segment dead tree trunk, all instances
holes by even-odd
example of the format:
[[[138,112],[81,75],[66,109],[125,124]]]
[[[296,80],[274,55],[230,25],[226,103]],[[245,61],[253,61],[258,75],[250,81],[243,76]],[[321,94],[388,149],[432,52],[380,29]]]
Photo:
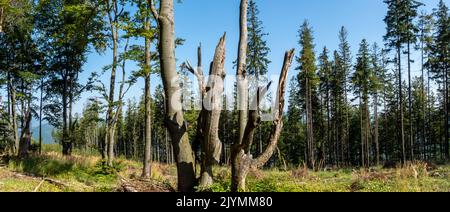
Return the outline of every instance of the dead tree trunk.
[[[202,190],[209,188],[213,182],[213,178],[212,167],[220,162],[220,158],[222,150],[222,144],[219,138],[219,124],[222,107],[222,96],[224,89],[224,85],[225,71],[224,67],[225,59],[225,34],[220,40],[216,48],[214,58],[210,68],[208,85],[204,85],[204,78],[201,66],[201,51],[199,46],[198,57],[198,66],[196,71],[189,63],[183,65],[186,68],[197,77],[199,84],[199,92],[203,101],[202,110],[197,120],[198,122],[195,140],[194,143],[200,144],[201,148],[201,167],[199,185]]]
[[[237,80],[238,100],[239,120],[238,118],[239,127],[238,144],[242,144],[246,126],[248,117],[248,82],[246,70],[246,65],[248,42],[247,12],[248,8],[248,0],[241,0],[240,7],[240,34],[238,51],[237,72]]]
[[[148,0],[151,7],[151,11],[153,15],[158,22],[159,28],[159,47],[161,71],[161,77],[163,82],[166,99],[166,126],[170,132],[175,160],[177,165],[178,183],[178,190],[182,192],[189,192],[194,190],[195,181],[194,162],[194,158],[191,146],[187,132],[187,124],[184,119],[181,101],[181,96],[178,73],[176,69],[175,52],[174,11],[173,0],[160,0],[160,11],[157,12],[152,0]]]
[[[273,124],[269,138],[268,145],[262,154],[254,160],[250,152],[251,145],[253,140],[254,134],[260,123],[260,112],[258,108],[262,98],[265,94],[270,86],[271,82],[267,87],[258,89],[258,93],[252,103],[252,107],[249,113],[250,115],[246,127],[242,144],[234,144],[232,151],[232,176],[231,189],[233,192],[242,191],[246,191],[245,181],[248,173],[251,168],[257,168],[261,167],[269,160],[277,146],[283,124],[282,119],[285,99],[284,99],[287,75],[291,65],[294,54],[294,49],[285,54],[284,62],[279,81],[276,99],[276,106],[274,112],[274,119]]]

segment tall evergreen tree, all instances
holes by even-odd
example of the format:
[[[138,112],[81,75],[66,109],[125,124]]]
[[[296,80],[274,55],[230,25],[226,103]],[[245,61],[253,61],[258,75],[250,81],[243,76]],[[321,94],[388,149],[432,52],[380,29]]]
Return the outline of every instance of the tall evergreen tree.
[[[300,57],[297,57],[297,62],[299,65],[296,69],[300,71],[298,77],[299,83],[301,86],[301,98],[303,106],[305,110],[306,124],[307,159],[308,166],[314,169],[316,161],[316,146],[314,138],[313,121],[313,98],[316,94],[316,90],[318,82],[317,75],[317,71],[313,40],[312,29],[309,24],[309,22],[305,20],[301,27],[299,31],[299,36],[300,38],[299,43],[301,47]]]
[[[259,18],[260,12],[255,1],[254,0],[250,0],[247,13],[248,37],[247,60],[247,70],[250,76],[254,76],[256,83],[253,84],[251,89],[254,91],[262,85],[267,83],[268,79],[267,74],[268,70],[268,66],[271,62],[268,57],[270,50],[264,37],[269,35],[263,31],[263,22]],[[258,153],[262,153],[263,147],[262,141],[264,137],[268,136],[268,133],[263,133],[263,128],[267,128],[269,123],[267,122],[263,122],[257,133],[258,138],[258,146],[259,148]]]
[[[433,22],[433,16],[424,12],[423,11],[419,17],[418,25],[419,29],[419,38],[420,44],[419,46],[421,54],[421,71],[422,89],[425,93],[425,100],[423,103],[424,105],[422,106],[425,111],[423,114],[424,115],[423,119],[422,128],[423,132],[421,137],[422,141],[421,141],[425,147],[425,149],[429,142],[428,133],[429,135],[430,111],[430,107],[427,100],[430,95],[431,88],[430,87],[430,73],[429,68],[426,67],[426,62],[428,53],[433,40],[432,38]],[[423,154],[424,154],[424,159],[427,159],[426,149]],[[426,71],[426,78],[425,75],[425,69]]]
[[[414,45],[417,41],[417,33],[420,31],[415,23],[415,20],[418,16],[418,8],[423,4],[418,1],[414,0],[402,0],[400,10],[400,18],[402,21],[402,30],[403,28],[402,36],[407,46],[406,55],[407,53],[408,75],[408,98],[409,120],[410,118],[409,127],[409,136],[410,158],[412,160],[414,160],[414,148],[413,123],[411,122],[412,118],[412,93],[411,76],[411,63],[413,62],[411,59],[411,45]]]
[[[321,102],[320,100],[321,113],[320,111],[321,116],[324,121],[325,122],[321,123],[322,136],[325,139],[322,139],[321,150],[322,159],[326,159],[326,147],[330,146],[332,140],[331,129],[331,92],[332,70],[332,64],[329,60],[329,55],[328,48],[324,47],[323,51],[319,57],[319,70],[318,74],[320,81],[319,87],[319,91]]]
[[[405,27],[402,18],[401,10],[402,4],[402,0],[384,0],[384,3],[387,4],[388,9],[387,14],[384,20],[387,26],[386,28],[387,32],[384,38],[387,47],[386,51],[396,51],[396,57],[395,64],[397,65],[398,77],[398,89],[399,93],[398,97],[399,107],[399,113],[398,123],[399,133],[398,140],[401,145],[402,155],[402,162],[405,163],[406,161],[405,137],[404,116],[403,109],[404,111],[403,102],[403,93],[401,92],[403,89],[401,58],[403,44],[405,43],[404,33]]]
[[[365,167],[371,166],[370,165],[370,124],[369,96],[371,91],[373,76],[372,68],[370,64],[370,60],[369,45],[365,39],[360,43],[360,48],[357,57],[355,68],[355,72],[351,78],[354,92],[355,96],[359,99],[361,122],[360,124],[361,128],[361,165]]]
[[[337,66],[338,77],[337,79],[338,87],[342,100],[340,100],[339,108],[342,112],[340,113],[341,117],[340,118],[346,126],[341,126],[343,124],[340,124],[340,134],[341,134],[340,141],[340,152],[339,156],[342,161],[346,161],[346,157],[349,157],[348,144],[349,146],[349,121],[348,84],[348,80],[352,67],[352,58],[351,54],[350,45],[348,41],[348,33],[345,27],[341,27],[338,35],[339,39],[339,49],[338,53],[339,59]]]
[[[444,130],[444,142],[443,149],[444,155],[448,160],[449,156],[449,126],[448,122],[449,118],[448,102],[448,82],[450,63],[450,28],[449,9],[442,0],[439,3],[438,8],[434,11],[434,15],[436,19],[435,26],[435,32],[433,36],[433,42],[430,46],[430,49],[428,59],[428,66],[433,75],[433,76],[442,87],[443,108],[444,118],[443,122]]]

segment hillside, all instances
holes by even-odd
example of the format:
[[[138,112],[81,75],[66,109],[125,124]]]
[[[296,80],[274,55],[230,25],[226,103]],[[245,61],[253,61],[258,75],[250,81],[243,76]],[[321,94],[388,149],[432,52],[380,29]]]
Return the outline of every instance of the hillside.
[[[46,144],[53,144],[54,142],[54,140],[52,136],[52,133],[54,129],[54,127],[49,124],[44,124],[42,125],[43,139],[43,143]],[[39,127],[37,124],[33,126],[37,126],[32,129],[32,135],[34,140],[37,141],[39,140]]]

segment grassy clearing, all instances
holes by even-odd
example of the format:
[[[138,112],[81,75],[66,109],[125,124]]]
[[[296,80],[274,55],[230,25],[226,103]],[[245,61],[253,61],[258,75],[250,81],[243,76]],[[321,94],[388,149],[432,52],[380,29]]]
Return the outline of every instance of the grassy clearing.
[[[276,169],[263,171],[257,170],[251,171],[247,180],[247,186],[250,192],[450,192],[450,166],[444,166],[433,168],[428,167],[425,163],[410,164],[403,168],[390,169],[374,168],[367,170],[363,169],[357,170],[344,169],[335,171],[312,172],[303,168],[291,171],[280,171]],[[228,192],[230,189],[230,172],[222,168],[216,168],[216,172],[217,180],[212,189],[217,192]]]
[[[47,153],[41,156],[33,156],[23,159],[11,159],[7,164],[7,169],[2,172],[8,172],[14,179],[7,178],[0,179],[0,191],[16,191],[16,187],[20,191],[33,191],[42,179],[49,179],[62,184],[48,188],[44,185],[51,184],[46,181],[43,186],[39,188],[39,191],[63,191],[68,192],[113,191],[116,189],[120,172],[125,167],[124,163],[120,160],[115,164],[114,168],[107,168],[98,157],[83,157],[79,156],[63,157],[56,153]],[[27,176],[20,179],[14,175],[18,173]]]
[[[141,162],[132,161],[123,159],[118,159],[113,168],[106,167],[98,156],[81,156],[63,157],[58,153],[50,152],[40,156],[35,155],[21,160],[11,159],[0,166],[0,191],[19,191],[28,192],[32,191],[67,192],[109,192],[120,191],[124,182],[132,185],[139,191],[173,191],[176,186],[176,167],[172,165],[153,164],[152,171],[152,180],[142,181],[140,175],[142,168]],[[288,171],[281,171],[276,169],[266,170],[254,170],[249,173],[247,183],[249,191],[254,192],[437,192],[450,192],[450,166],[429,167],[426,163],[411,163],[402,168],[384,169],[378,167],[369,169],[344,169],[331,171],[313,172],[305,168]],[[230,185],[231,173],[228,167],[214,167],[216,181],[211,190],[215,192],[230,192]]]

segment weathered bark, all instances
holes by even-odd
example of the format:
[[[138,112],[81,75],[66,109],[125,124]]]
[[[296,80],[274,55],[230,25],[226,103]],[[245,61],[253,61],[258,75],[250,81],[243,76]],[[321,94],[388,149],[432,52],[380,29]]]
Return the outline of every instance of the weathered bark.
[[[151,142],[152,139],[151,134],[152,113],[151,112],[151,68],[150,64],[151,60],[151,54],[150,49],[151,41],[148,35],[145,39],[145,65],[146,69],[145,84],[145,93],[144,91],[145,99],[145,146],[144,157],[143,170],[142,177],[147,178],[151,177],[151,158],[152,154],[151,149],[152,149]],[[145,18],[147,19],[144,27],[146,31],[150,31],[150,18]]]
[[[234,144],[232,148],[232,176],[231,189],[233,192],[242,191],[246,191],[245,180],[250,169],[262,167],[269,160],[277,146],[283,124],[282,119],[285,100],[284,96],[285,94],[286,80],[292,61],[294,54],[294,50],[285,53],[284,62],[279,81],[276,102],[276,107],[274,111],[274,119],[272,129],[268,141],[268,145],[262,154],[258,157],[254,159],[250,152],[250,146],[253,139],[253,134],[259,125],[260,119],[258,108],[259,107],[255,107],[255,110],[251,110],[247,126],[245,130],[243,142],[242,144]],[[256,99],[253,101],[256,102],[256,106],[259,106],[259,104],[263,95],[267,91],[268,87],[263,90],[259,90]]]
[[[160,14],[153,8],[153,1],[149,0],[149,5],[151,5],[151,9],[154,16],[158,21],[159,29],[159,46],[161,73],[166,99],[166,126],[170,132],[175,160],[177,164],[178,184],[178,191],[185,192],[193,191],[195,183],[194,158],[187,132],[187,124],[184,119],[181,101],[180,87],[178,81],[179,77],[176,68],[175,54],[174,9],[173,0],[160,0]]]
[[[246,65],[248,42],[247,12],[248,8],[248,0],[241,0],[240,7],[240,34],[238,51],[237,70],[237,80],[238,100],[239,120],[238,119],[239,127],[239,136],[238,134],[237,144],[242,144],[248,117],[248,82],[246,70]]]
[[[212,167],[220,162],[220,157],[222,149],[222,145],[219,136],[219,124],[222,107],[222,94],[224,90],[225,66],[225,34],[220,40],[216,50],[209,77],[209,80],[206,88],[207,92],[204,99],[209,105],[205,105],[206,109],[206,113],[204,129],[203,131],[205,135],[201,146],[204,153],[204,157],[202,161],[201,170],[200,187],[203,188],[211,186],[213,182],[213,178]]]
[[[246,78],[246,65],[248,42],[247,12],[248,8],[248,0],[241,0],[240,5],[240,19],[239,28],[240,32],[238,52],[237,71],[236,76],[237,74],[237,104],[239,112],[238,125],[239,133],[232,146],[231,149],[232,177],[232,191],[245,190],[245,177],[248,172],[248,164],[245,164],[247,160],[245,153],[242,147],[243,140],[247,122],[248,110],[247,112],[248,102],[248,82]]]
[[[201,51],[200,46],[198,52],[198,66],[196,71],[188,62],[187,66],[188,70],[196,76],[199,82],[199,87],[202,100],[203,100],[202,109],[198,119],[197,133],[193,143],[201,146],[201,166],[199,186],[202,189],[206,189],[212,185],[213,179],[212,167],[220,162],[220,158],[222,147],[219,137],[219,124],[222,105],[222,95],[224,88],[224,84],[225,72],[224,68],[225,56],[225,34],[220,40],[216,48],[214,58],[210,70],[208,83],[205,87],[204,82],[203,73],[201,69]]]

